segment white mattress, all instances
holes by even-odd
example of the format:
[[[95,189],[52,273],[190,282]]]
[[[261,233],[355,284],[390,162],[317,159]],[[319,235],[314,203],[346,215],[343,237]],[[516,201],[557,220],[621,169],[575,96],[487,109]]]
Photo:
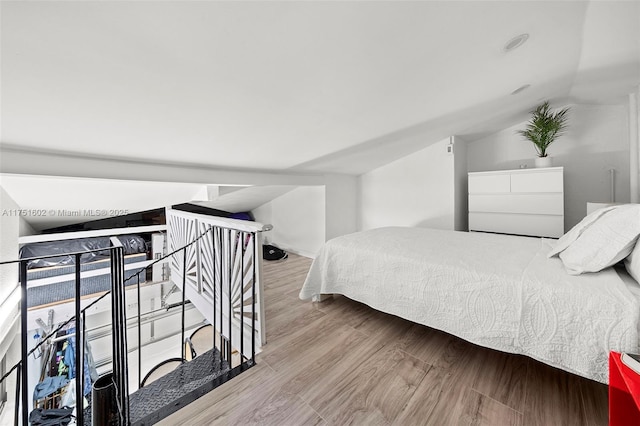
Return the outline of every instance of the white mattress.
[[[545,258],[555,240],[477,233],[394,227],[377,229],[344,236],[327,242],[314,261],[299,296],[305,300],[320,294],[341,294],[382,311],[453,334],[476,344],[507,352],[524,354],[546,363],[603,383],[608,383],[608,354],[610,350],[637,352],[640,308],[640,287],[632,280],[621,278],[612,267],[596,274],[569,276],[558,258]]]

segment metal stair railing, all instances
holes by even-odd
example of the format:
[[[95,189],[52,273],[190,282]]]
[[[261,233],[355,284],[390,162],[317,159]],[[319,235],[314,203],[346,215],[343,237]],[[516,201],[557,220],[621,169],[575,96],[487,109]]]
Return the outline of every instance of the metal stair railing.
[[[75,314],[44,336],[33,348],[29,349],[27,339],[27,317],[28,313],[27,296],[27,265],[30,260],[57,258],[60,254],[0,262],[0,266],[15,264],[19,267],[21,342],[21,360],[11,367],[0,379],[0,384],[15,374],[16,384],[14,424],[29,425],[29,380],[27,359],[73,321],[75,328],[76,407],[82,407],[84,384],[84,344],[86,337],[86,312],[111,294],[112,318],[112,368],[119,425],[131,425],[128,385],[128,360],[127,353],[125,283],[135,278],[138,298],[138,334],[140,338],[140,274],[157,263],[182,254],[182,265],[187,265],[187,253],[196,246],[200,255],[200,245],[206,236],[211,236],[206,245],[212,252],[212,258],[213,280],[207,284],[212,292],[211,307],[213,311],[206,314],[212,318],[214,347],[219,347],[221,353],[230,361],[234,329],[233,319],[239,315],[240,352],[241,364],[230,378],[255,364],[256,336],[260,336],[261,342],[265,340],[255,323],[264,313],[257,310],[257,298],[256,280],[262,254],[258,252],[259,232],[271,229],[270,225],[257,227],[252,230],[239,230],[229,226],[200,223],[202,232],[190,241],[176,248],[170,253],[152,262],[124,280],[124,250],[116,238],[112,240],[113,247],[69,253],[75,260],[75,293],[74,302]],[[81,309],[81,255],[88,253],[107,251],[111,254],[111,289]],[[189,290],[187,283],[188,270],[183,266],[182,271],[181,353],[185,359],[185,310],[186,294]],[[251,352],[245,351],[245,329],[250,330]],[[77,409],[76,424],[80,426],[84,424],[84,413]],[[254,259],[249,263],[245,262],[245,255]],[[219,334],[220,347],[216,345],[216,334]],[[233,288],[234,281],[241,286],[239,290]],[[222,323],[224,316],[228,322],[226,328]],[[140,363],[141,345],[138,349]],[[229,298],[223,301],[223,295]],[[225,354],[227,347],[230,353]],[[250,312],[246,310],[249,304]]]

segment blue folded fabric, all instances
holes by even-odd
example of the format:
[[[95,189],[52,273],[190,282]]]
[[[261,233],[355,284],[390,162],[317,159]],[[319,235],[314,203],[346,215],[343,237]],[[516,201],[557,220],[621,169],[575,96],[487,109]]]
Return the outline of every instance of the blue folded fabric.
[[[67,425],[71,422],[72,418],[73,409],[69,408],[53,409],[46,409],[36,408],[29,414],[29,423],[33,426],[62,426]]]
[[[33,397],[34,400],[41,399],[50,395],[57,391],[59,389],[66,385],[69,381],[66,377],[60,376],[56,376],[52,377],[47,377],[42,381],[35,386]]]

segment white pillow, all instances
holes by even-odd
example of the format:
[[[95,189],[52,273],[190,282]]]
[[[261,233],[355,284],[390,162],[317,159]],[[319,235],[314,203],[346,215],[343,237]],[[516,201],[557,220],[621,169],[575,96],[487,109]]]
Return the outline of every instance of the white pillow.
[[[597,272],[620,261],[629,255],[633,249],[640,234],[640,203],[617,206],[593,222],[565,249],[560,254],[560,258],[569,274],[576,275],[586,272]]]
[[[547,257],[550,258],[557,255],[568,247],[590,226],[598,219],[606,213],[607,213],[621,206],[611,206],[600,209],[594,211],[587,216],[559,239],[553,249],[548,253]]]
[[[635,247],[629,256],[628,255],[624,262],[627,270],[630,275],[640,284],[640,244],[637,240]]]

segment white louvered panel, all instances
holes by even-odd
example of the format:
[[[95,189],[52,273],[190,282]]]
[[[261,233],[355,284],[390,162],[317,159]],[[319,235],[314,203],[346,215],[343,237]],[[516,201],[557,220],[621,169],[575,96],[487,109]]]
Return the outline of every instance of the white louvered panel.
[[[470,174],[469,177],[468,187],[469,193],[502,193],[510,191],[510,174],[482,174],[474,175]]]
[[[564,217],[560,215],[513,214],[509,213],[493,213],[473,212],[469,214],[469,229],[472,231],[485,231],[511,234],[559,238],[564,232]]]
[[[180,289],[184,278],[186,284],[199,289],[198,266],[198,258],[195,246],[191,245],[186,250],[186,265],[184,264],[185,256],[185,252],[182,251],[171,256],[170,263],[170,278]],[[196,222],[184,216],[174,214],[172,215],[167,215],[167,231],[169,250],[170,253],[184,247],[196,238]]]
[[[200,287],[202,295],[212,303],[218,303],[220,298],[219,291],[221,279],[221,260],[219,254],[221,251],[216,233],[212,230],[209,231],[210,225],[198,221],[198,231],[200,235],[209,230],[208,234],[199,240],[198,247],[200,259]]]
[[[542,214],[563,215],[564,210],[563,193],[521,194],[469,194],[469,212],[519,213]]]
[[[562,170],[542,171],[537,171],[533,171],[528,173],[515,173],[511,175],[511,193],[533,193],[550,192],[563,193],[563,174]]]
[[[187,281],[186,296],[210,323],[214,324],[218,333],[231,339],[234,349],[241,349],[247,358],[251,358],[253,348],[251,336],[253,331],[256,338],[256,350],[266,343],[262,288],[260,280],[262,252],[262,241],[259,233],[263,225],[252,222],[230,221],[221,218],[178,211],[167,209],[169,245],[173,251],[200,237],[196,243],[188,248],[187,255]],[[184,269],[182,252],[172,257],[172,280],[180,287]],[[255,311],[252,309],[255,297]]]

